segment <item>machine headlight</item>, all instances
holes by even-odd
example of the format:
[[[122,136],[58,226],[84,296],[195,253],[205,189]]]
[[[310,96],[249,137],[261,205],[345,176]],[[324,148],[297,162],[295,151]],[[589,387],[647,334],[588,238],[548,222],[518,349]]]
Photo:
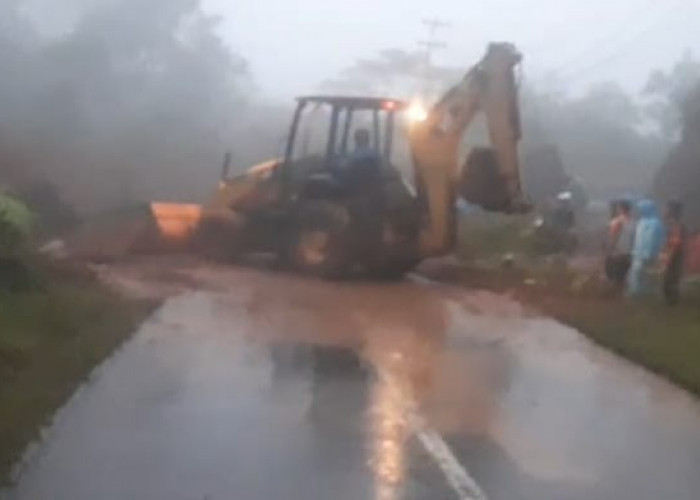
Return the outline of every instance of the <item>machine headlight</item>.
[[[422,122],[426,120],[428,116],[428,112],[426,108],[422,104],[418,102],[413,102],[407,110],[407,116],[410,122]]]

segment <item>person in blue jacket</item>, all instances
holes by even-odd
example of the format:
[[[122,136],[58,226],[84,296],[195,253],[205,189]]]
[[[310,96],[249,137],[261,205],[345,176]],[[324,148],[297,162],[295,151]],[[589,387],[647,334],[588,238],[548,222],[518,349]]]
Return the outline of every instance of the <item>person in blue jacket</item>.
[[[643,297],[651,295],[655,289],[653,275],[658,265],[665,238],[664,226],[655,203],[651,200],[646,199],[638,202],[636,207],[638,217],[632,254],[632,262],[628,278],[627,291],[629,297]]]

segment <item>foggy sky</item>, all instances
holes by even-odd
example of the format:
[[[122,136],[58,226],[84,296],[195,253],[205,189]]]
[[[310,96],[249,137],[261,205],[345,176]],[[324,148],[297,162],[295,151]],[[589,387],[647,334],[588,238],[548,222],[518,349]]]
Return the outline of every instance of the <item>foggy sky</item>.
[[[425,17],[450,21],[451,26],[439,34],[449,47],[436,54],[436,63],[468,67],[479,57],[488,41],[503,40],[516,42],[526,56],[525,76],[535,79],[553,71],[568,87],[582,90],[589,84],[603,80],[615,80],[634,93],[640,91],[651,69],[670,67],[688,47],[700,55],[700,0],[318,0],[203,0],[207,9],[222,16],[221,33],[251,64],[256,82],[263,93],[283,97],[313,92],[323,80],[331,77],[358,57],[369,57],[376,51],[387,48],[414,49],[426,33],[421,21]]]

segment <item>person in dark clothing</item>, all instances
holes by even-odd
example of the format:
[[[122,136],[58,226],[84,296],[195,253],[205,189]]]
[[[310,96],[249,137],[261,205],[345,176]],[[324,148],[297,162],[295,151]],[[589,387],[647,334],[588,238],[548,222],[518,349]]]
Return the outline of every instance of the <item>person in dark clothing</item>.
[[[361,128],[356,130],[354,135],[355,147],[354,151],[349,156],[350,163],[363,161],[368,159],[373,162],[379,162],[380,158],[378,153],[375,149],[371,147],[371,135],[369,129]]]
[[[680,286],[682,278],[685,258],[686,230],[682,221],[683,207],[680,202],[668,202],[666,209],[665,217],[666,227],[666,241],[663,256],[664,271],[663,278],[663,295],[667,304],[672,305],[677,304],[680,299]]]

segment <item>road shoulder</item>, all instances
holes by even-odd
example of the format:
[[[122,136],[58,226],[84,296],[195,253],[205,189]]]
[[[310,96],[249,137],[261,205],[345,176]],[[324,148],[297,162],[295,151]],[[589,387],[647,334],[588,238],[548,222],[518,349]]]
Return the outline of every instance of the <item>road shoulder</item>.
[[[42,428],[47,425],[58,408],[64,404],[94,368],[106,358],[134,332],[139,324],[155,307],[156,302],[150,299],[128,298],[103,286],[87,269],[51,265],[49,269],[41,269],[42,283],[40,288],[23,292],[0,292],[0,403],[2,417],[0,421],[0,486],[10,483],[12,468],[28,445],[39,436]]]

